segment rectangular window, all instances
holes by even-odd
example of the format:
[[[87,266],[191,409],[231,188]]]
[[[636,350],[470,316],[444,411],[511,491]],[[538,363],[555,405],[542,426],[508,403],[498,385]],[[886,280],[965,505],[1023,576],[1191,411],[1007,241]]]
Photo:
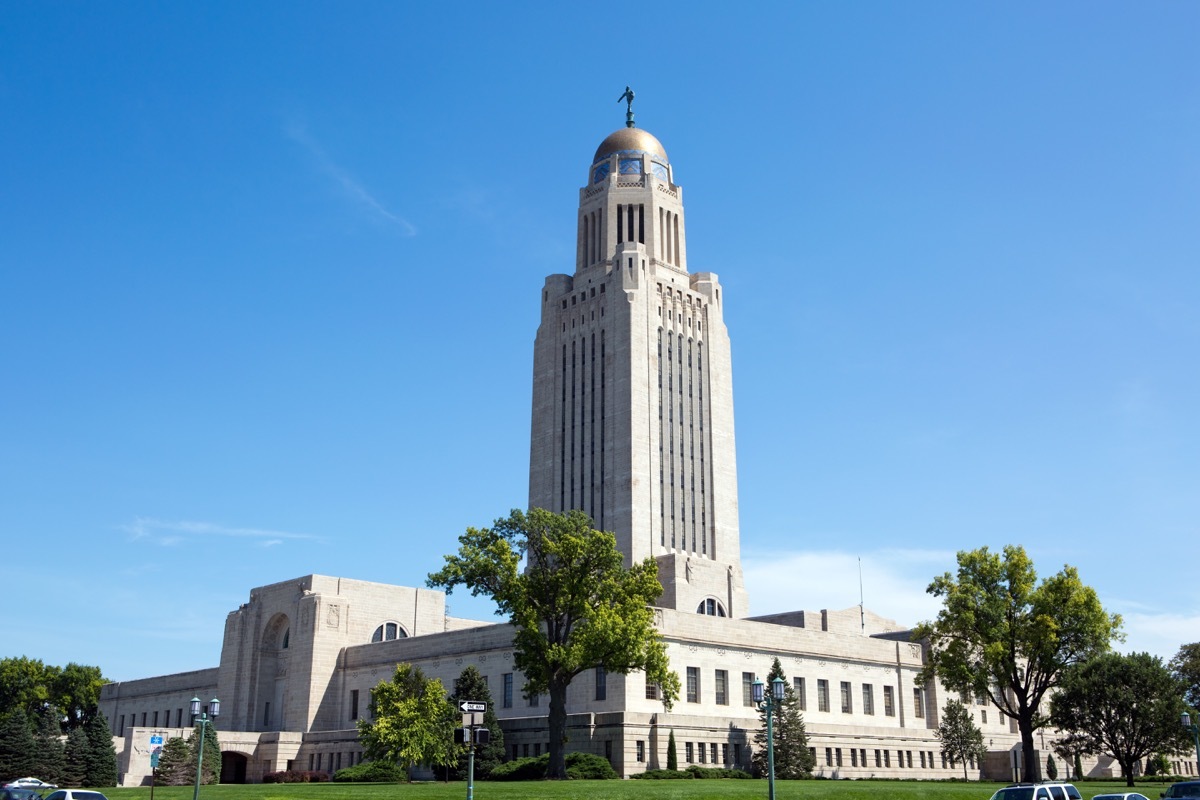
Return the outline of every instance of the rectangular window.
[[[715,670],[715,683],[714,687],[715,701],[718,705],[728,705],[727,691],[728,673],[726,670]]]
[[[310,753],[308,761],[309,761],[309,771],[314,771],[314,762],[315,758],[314,754]]]
[[[539,707],[540,697],[538,693],[531,693],[527,698],[529,707]]]
[[[350,691],[350,720],[357,720],[359,716],[359,690],[355,689]]]
[[[912,751],[907,751],[907,765],[910,770],[913,766]]]
[[[889,685],[883,687],[884,707],[884,711],[885,715],[890,717],[895,716],[894,687]]]
[[[850,751],[851,759],[851,767],[857,767],[858,765],[857,749],[851,747]]]
[[[687,693],[686,698],[687,702],[697,703],[700,702],[700,688],[699,667],[687,667],[686,673],[687,677],[686,691]]]
[[[125,719],[125,715],[121,714],[119,718],[119,725],[118,736],[124,736]]]
[[[685,742],[685,759],[687,763],[693,763],[694,759],[694,746],[692,742]]]
[[[729,765],[729,752],[727,743],[722,743],[721,748],[722,763],[727,766]]]
[[[640,763],[645,761],[645,744],[644,740],[638,740],[636,743],[636,761]]]
[[[698,757],[699,763],[703,764],[706,763],[706,748],[704,742],[699,742],[701,743],[697,743],[698,753]]]
[[[841,703],[841,709],[842,713],[852,713],[852,687],[850,682],[844,681],[840,683]]]
[[[595,700],[600,701],[606,700],[607,693],[606,676],[606,669],[602,666],[595,667]]]
[[[884,750],[883,752],[884,768],[890,768],[890,750]]]
[[[270,726],[270,701],[264,703],[264,711],[263,726]]]
[[[718,763],[717,760],[717,743],[710,743],[710,761],[714,764]]]
[[[818,679],[817,685],[818,699],[818,712],[829,712],[829,685],[827,680],[823,679]]]
[[[919,718],[924,718],[925,715],[923,697],[923,690],[919,688],[913,688],[914,717]]]
[[[843,757],[842,748],[836,748],[835,753],[836,762],[836,766],[841,767],[843,766]]]
[[[874,759],[876,767],[880,767],[883,765],[882,758],[881,749],[874,749]]]
[[[153,714],[153,726],[156,727],[158,726],[159,712],[156,710]]]
[[[827,747],[825,750],[825,762],[827,766],[833,766],[833,759],[832,748]]]
[[[147,727],[147,712],[142,712],[141,723],[141,727]]]
[[[793,688],[798,700],[798,706],[800,711],[805,711],[807,707],[806,704],[806,693],[805,678],[801,677],[793,677]]]
[[[750,672],[742,672],[743,705],[747,707],[753,707],[752,685],[754,680],[754,673]]]
[[[926,768],[926,757],[924,751],[920,751],[919,754],[920,761],[920,765],[922,769]]]
[[[645,690],[645,698],[651,700],[659,700],[659,686],[654,683],[647,682]]]
[[[502,677],[503,683],[502,708],[511,708],[513,705],[513,673],[504,673]]]
[[[873,694],[873,685],[863,683],[862,689],[863,713],[867,715],[874,715]]]

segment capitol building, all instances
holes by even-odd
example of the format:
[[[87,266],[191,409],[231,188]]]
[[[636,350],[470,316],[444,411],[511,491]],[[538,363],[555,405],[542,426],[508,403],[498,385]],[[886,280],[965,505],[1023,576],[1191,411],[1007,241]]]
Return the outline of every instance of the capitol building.
[[[549,275],[538,292],[541,312],[533,353],[533,392],[528,505],[556,511],[581,509],[602,529],[613,532],[628,565],[652,556],[664,590],[655,607],[655,622],[684,691],[669,712],[643,674],[584,673],[569,688],[568,748],[605,756],[622,776],[665,767],[668,736],[674,731],[680,765],[748,767],[759,718],[749,687],[779,659],[800,700],[818,775],[842,778],[950,778],[963,773],[941,756],[935,733],[941,707],[958,695],[918,678],[927,654],[901,625],[859,607],[751,616],[741,565],[730,338],[724,319],[725,295],[716,273],[690,270],[682,186],[662,142],[634,125],[631,111],[626,125],[603,139],[588,163],[578,202],[576,255],[573,273]],[[150,736],[187,736],[190,698],[221,698],[215,725],[222,750],[222,782],[259,782],[266,773],[289,769],[334,771],[363,760],[355,724],[367,713],[371,688],[408,662],[450,687],[465,667],[474,665],[488,682],[510,759],[548,750],[547,697],[524,697],[522,675],[514,667],[512,626],[448,617],[443,592],[314,574],[250,589],[247,602],[227,615],[218,663],[207,669],[104,685],[100,706],[113,728],[124,786],[150,782]],[[970,697],[967,705],[988,746],[987,757],[971,767],[971,777],[1010,778],[1021,747],[1015,724],[994,707]]]

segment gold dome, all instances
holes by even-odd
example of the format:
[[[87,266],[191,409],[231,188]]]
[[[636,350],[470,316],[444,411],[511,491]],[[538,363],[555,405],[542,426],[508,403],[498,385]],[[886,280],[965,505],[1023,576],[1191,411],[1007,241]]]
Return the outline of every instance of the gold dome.
[[[664,160],[668,158],[664,148],[661,144],[653,135],[642,129],[625,127],[618,130],[606,137],[598,148],[593,159],[593,164],[617,152],[624,151],[637,151],[644,152],[659,156]]]

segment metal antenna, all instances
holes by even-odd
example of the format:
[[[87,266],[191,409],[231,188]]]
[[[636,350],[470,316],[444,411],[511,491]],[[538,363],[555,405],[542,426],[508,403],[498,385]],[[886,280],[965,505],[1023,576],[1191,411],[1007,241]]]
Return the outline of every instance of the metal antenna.
[[[858,557],[858,564],[860,584],[860,622],[862,633],[865,637],[865,611],[864,604],[863,581],[862,574],[861,557]]]

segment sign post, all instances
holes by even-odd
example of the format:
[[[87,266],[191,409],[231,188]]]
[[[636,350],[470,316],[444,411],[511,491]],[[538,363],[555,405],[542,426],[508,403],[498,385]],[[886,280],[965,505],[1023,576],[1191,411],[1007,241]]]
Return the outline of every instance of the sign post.
[[[462,715],[461,739],[468,747],[467,800],[473,800],[474,780],[474,757],[477,744],[486,744],[490,739],[490,731],[484,725],[484,716],[487,709],[487,703],[482,701],[462,700],[458,707]]]
[[[151,776],[150,800],[153,800],[156,780],[156,774],[163,746],[163,735],[155,734],[150,737],[150,754]]]

